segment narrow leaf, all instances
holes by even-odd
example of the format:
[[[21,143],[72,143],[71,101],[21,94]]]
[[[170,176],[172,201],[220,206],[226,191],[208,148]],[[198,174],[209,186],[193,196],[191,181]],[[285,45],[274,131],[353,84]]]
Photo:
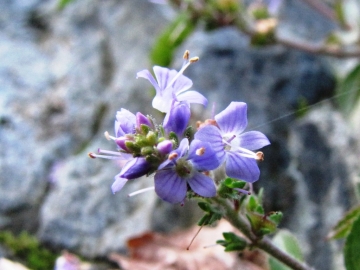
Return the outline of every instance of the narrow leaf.
[[[360,205],[359,205],[349,210],[345,215],[336,225],[329,233],[327,237],[329,239],[337,239],[344,238],[350,233],[352,226],[354,222],[360,215]]]
[[[346,240],[344,251],[344,256],[346,269],[349,270],[358,270],[360,265],[360,258],[359,254],[360,248],[360,215],[355,221],[353,224],[351,231]]]

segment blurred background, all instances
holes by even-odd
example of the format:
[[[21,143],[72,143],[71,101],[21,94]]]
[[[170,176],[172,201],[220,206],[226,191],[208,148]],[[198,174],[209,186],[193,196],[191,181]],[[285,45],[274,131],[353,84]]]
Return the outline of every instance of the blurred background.
[[[22,263],[31,269],[52,269],[62,250],[70,251],[88,262],[87,269],[120,269],[108,256],[113,252],[125,254],[127,239],[146,231],[171,232],[194,225],[202,215],[190,201],[183,206],[162,203],[152,191],[130,198],[126,194],[152,185],[152,177],[129,182],[116,196],[111,193],[110,187],[121,166],[115,162],[88,158],[87,154],[101,148],[112,150],[115,146],[103,136],[104,130],[112,134],[116,111],[125,108],[134,113],[150,114],[161,121],[161,115],[150,106],[154,91],[146,80],[136,80],[136,72],[150,68],[155,64],[180,70],[183,52],[188,48],[192,56],[200,56],[200,61],[187,69],[185,73],[194,83],[193,88],[205,95],[209,101],[208,109],[194,106],[194,121],[210,117],[213,102],[218,113],[232,101],[243,101],[248,104],[249,130],[260,130],[270,138],[271,145],[263,149],[265,161],[260,164],[262,175],[255,188],[265,187],[266,211],[283,210],[284,218],[281,227],[290,229],[298,239],[308,263],[318,269],[344,269],[341,255],[342,242],[326,242],[326,236],[336,223],[358,200],[359,180],[359,141],[360,119],[358,100],[360,91],[359,4],[356,0],[274,0],[264,1],[206,0],[183,1],[105,0],[0,0],[0,256]],[[66,259],[71,261],[71,256],[65,252]]]

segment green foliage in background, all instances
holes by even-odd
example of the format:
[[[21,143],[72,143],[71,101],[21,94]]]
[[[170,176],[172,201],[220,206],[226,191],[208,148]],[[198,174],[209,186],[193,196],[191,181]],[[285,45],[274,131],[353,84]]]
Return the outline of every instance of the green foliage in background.
[[[279,230],[273,239],[273,242],[277,247],[293,257],[300,261],[304,261],[303,255],[298,242],[294,235],[293,235],[287,230]],[[271,270],[291,270],[291,269],[283,264],[273,257],[269,257],[269,261],[270,267]]]
[[[153,64],[163,66],[169,66],[173,58],[173,54],[177,47],[181,45],[184,41],[194,30],[195,24],[186,13],[180,13],[177,17],[163,32],[157,39],[150,54],[150,58]]]
[[[16,236],[12,233],[8,231],[0,231],[0,243],[10,250],[13,254],[16,257],[23,261],[24,264],[31,269],[40,270],[46,270],[53,269],[57,255],[51,252],[43,247],[41,247],[39,241],[35,237],[31,235],[26,232],[23,232]]]
[[[328,239],[332,240],[333,239],[339,239],[344,238],[348,236],[352,228],[353,224],[360,216],[360,205],[358,205],[346,213],[345,215],[336,225],[330,232],[328,236]]]
[[[69,4],[75,0],[58,0],[58,9],[62,10],[63,9]]]
[[[345,113],[345,114],[349,114],[353,110],[360,98],[360,65],[357,65],[339,84],[337,90],[338,96],[339,94],[339,100],[340,106]]]

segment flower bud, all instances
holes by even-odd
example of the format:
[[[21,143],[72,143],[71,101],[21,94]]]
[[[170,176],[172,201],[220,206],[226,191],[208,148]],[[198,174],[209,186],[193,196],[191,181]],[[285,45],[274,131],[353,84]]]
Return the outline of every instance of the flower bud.
[[[152,125],[148,118],[146,116],[139,112],[137,112],[136,115],[136,125],[138,129],[139,127],[140,129],[141,125],[145,125],[149,127],[152,127]]]
[[[169,112],[167,113],[163,123],[164,128],[167,133],[174,132],[177,136],[182,137],[183,134],[188,124],[190,118],[190,114],[191,114],[189,105],[185,102],[177,102],[173,103],[171,108]]]
[[[173,145],[171,141],[169,140],[165,140],[161,142],[157,145],[157,150],[158,150],[160,154],[165,155],[166,155],[172,151],[173,149]]]

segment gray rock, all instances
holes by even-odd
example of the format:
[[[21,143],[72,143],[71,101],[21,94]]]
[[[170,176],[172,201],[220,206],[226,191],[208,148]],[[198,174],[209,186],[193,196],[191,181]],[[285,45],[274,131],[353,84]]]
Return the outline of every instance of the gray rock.
[[[291,154],[291,163],[289,167],[289,174],[293,175],[297,186],[294,212],[291,213],[294,218],[289,223],[289,227],[296,232],[304,247],[310,264],[314,265],[318,269],[332,269],[336,263],[334,253],[342,253],[342,246],[337,243],[331,244],[325,240],[328,233],[331,229],[355,201],[355,194],[352,192],[359,166],[356,161],[358,147],[350,129],[339,112],[337,112],[331,104],[325,104],[313,110],[305,117],[301,119],[291,128],[288,146]]]
[[[45,243],[57,248],[61,247],[75,251],[89,258],[100,257],[106,257],[112,250],[124,250],[124,246],[128,237],[134,234],[138,234],[150,228],[152,213],[155,201],[154,191],[133,197],[128,197],[127,194],[145,187],[153,186],[153,179],[147,177],[128,182],[119,194],[113,195],[110,190],[114,175],[119,173],[120,167],[114,162],[97,159],[92,161],[81,154],[68,159],[62,164],[58,164],[53,173],[54,180],[53,184],[41,210],[41,225],[39,233],[40,239]],[[96,147],[100,143],[95,141],[88,150]]]
[[[0,229],[37,231],[41,240],[54,247],[71,249],[89,257],[106,256],[108,251],[123,248],[127,237],[151,227],[151,207],[155,195],[138,196],[131,199],[112,195],[110,188],[114,176],[119,171],[110,165],[89,159],[86,153],[102,147],[111,149],[114,145],[106,141],[102,134],[106,130],[112,133],[116,111],[123,107],[135,112],[140,109],[145,113],[151,113],[150,86],[141,88],[142,82],[135,80],[137,71],[148,67],[148,53],[155,37],[159,32],[164,19],[159,7],[145,1],[138,0],[121,2],[115,1],[75,1],[62,12],[54,12],[55,1],[43,3],[37,2],[22,9],[20,2],[6,2],[1,14],[8,12],[9,18],[20,12],[25,18],[31,12],[36,12],[46,26],[40,36],[29,24],[19,24],[20,31],[13,33],[14,27],[1,33],[0,46],[1,61],[0,66],[0,121],[0,146],[4,154],[0,158]],[[136,189],[142,185],[140,180],[132,187]],[[53,179],[59,179],[53,187],[49,182]],[[102,164],[106,169],[97,168],[95,164]],[[22,31],[28,33],[28,37],[23,37]],[[17,23],[7,19],[9,25]],[[122,195],[127,196],[127,188]],[[144,32],[150,37],[144,38]]]

